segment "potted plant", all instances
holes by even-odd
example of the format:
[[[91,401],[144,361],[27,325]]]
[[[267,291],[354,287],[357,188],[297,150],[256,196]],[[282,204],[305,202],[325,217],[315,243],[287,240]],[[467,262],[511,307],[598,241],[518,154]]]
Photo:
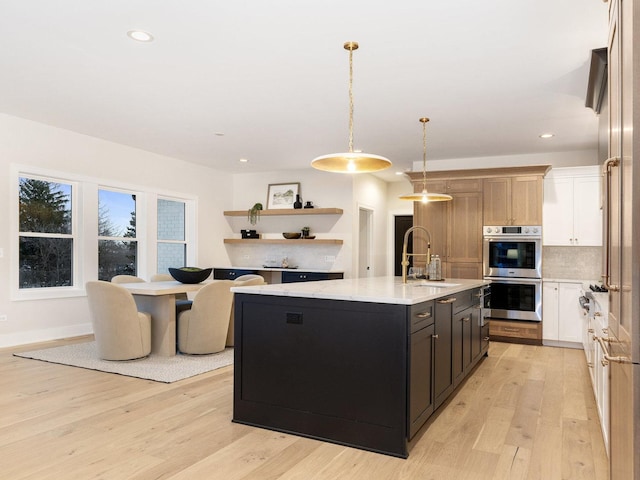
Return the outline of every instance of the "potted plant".
[[[263,210],[263,204],[258,202],[253,205],[249,210],[248,208],[247,217],[251,225],[255,225],[259,219],[260,217],[260,211]]]

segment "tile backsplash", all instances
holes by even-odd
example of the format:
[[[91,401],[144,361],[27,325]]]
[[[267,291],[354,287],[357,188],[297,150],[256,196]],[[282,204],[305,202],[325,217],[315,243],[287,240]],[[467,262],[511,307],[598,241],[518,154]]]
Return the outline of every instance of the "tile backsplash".
[[[542,270],[543,278],[590,280],[600,280],[602,272],[602,247],[554,247],[548,246],[543,248],[543,266]]]

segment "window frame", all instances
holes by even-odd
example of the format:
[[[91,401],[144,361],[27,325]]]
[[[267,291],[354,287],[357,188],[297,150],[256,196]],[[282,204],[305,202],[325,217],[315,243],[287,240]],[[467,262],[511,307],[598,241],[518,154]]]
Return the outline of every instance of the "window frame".
[[[197,196],[145,186],[129,184],[113,180],[63,172],[19,164],[11,164],[9,177],[11,198],[10,203],[10,275],[9,284],[11,301],[65,298],[85,296],[85,282],[98,279],[98,190],[103,189],[136,194],[136,240],[138,245],[137,264],[138,275],[148,280],[155,272],[157,264],[157,198],[185,202],[185,236],[187,244],[187,262],[197,266],[198,241],[197,236]],[[72,197],[71,201],[73,245],[73,286],[19,289],[19,181],[20,177],[32,178],[72,185]]]

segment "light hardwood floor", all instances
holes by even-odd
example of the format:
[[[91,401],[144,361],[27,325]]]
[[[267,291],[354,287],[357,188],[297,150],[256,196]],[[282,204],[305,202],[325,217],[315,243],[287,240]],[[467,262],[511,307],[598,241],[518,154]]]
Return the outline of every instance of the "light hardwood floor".
[[[576,350],[492,342],[488,356],[417,437],[406,460],[232,423],[233,366],[171,384],[160,383],[14,357],[12,352],[29,348],[0,349],[0,478],[16,480],[66,479],[157,479],[290,480],[351,479],[373,480],[520,479],[608,479],[607,461],[583,352]]]

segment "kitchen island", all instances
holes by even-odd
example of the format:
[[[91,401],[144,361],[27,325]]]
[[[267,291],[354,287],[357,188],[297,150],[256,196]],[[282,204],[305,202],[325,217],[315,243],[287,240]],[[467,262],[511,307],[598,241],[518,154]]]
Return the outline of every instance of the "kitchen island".
[[[487,330],[482,321],[480,287],[489,283],[482,280],[453,279],[443,282],[413,281],[403,285],[398,277],[375,277],[364,279],[349,279],[302,283],[239,287],[232,288],[235,294],[234,422],[295,434],[406,458],[409,441],[437,408],[441,405],[486,353],[488,346]]]

